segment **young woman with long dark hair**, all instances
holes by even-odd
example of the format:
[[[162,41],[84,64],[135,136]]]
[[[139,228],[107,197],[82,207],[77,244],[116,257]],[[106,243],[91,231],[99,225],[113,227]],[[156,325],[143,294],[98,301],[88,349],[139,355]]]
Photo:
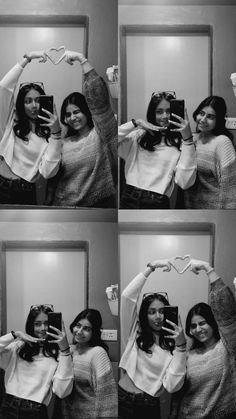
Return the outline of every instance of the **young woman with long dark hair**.
[[[62,413],[63,418],[74,419],[81,418],[79,419],[115,418],[117,417],[117,390],[113,375],[111,363],[108,356],[108,348],[101,338],[102,319],[99,311],[94,309],[86,309],[79,313],[70,325],[70,329],[73,335],[73,343],[71,347],[74,369],[74,384],[72,394],[62,401]]]
[[[40,106],[39,101],[39,97],[45,94],[43,84],[37,82],[21,83],[15,105],[14,104],[14,95],[17,83],[24,69],[32,60],[39,59],[44,63],[47,59],[45,51],[33,51],[24,55],[24,58],[10,70],[0,82],[0,204],[18,204],[33,205],[37,204],[35,182],[42,176],[47,179],[53,176],[57,173],[59,167],[61,156],[61,130],[55,107],[53,114],[44,109],[44,114],[39,115]]]
[[[148,264],[144,272],[137,275],[125,289],[122,294],[121,301],[121,334],[122,342],[125,347],[120,363],[121,372],[122,374],[119,383],[118,399],[119,407],[119,418],[124,419],[142,419],[146,417],[150,419],[161,419],[160,402],[160,397],[165,391],[172,393],[180,389],[184,381],[186,366],[186,343],[184,334],[180,322],[178,325],[169,321],[170,329],[163,329],[163,322],[164,318],[163,307],[169,305],[167,298],[160,293],[154,293],[144,294],[140,309],[138,312],[138,301],[143,288],[150,274],[158,268],[164,268],[163,271],[170,271],[171,267],[169,260],[158,260]]]
[[[236,416],[236,401],[235,397],[236,387],[236,304],[234,296],[230,288],[226,286],[219,276],[207,262],[193,259],[189,262],[189,266],[193,272],[197,274],[201,271],[205,271],[210,283],[210,305],[203,303],[199,303],[192,307],[187,316],[186,323],[186,333],[191,340],[191,344],[187,357],[187,366],[186,379],[184,385],[180,391],[172,396],[173,397],[170,419],[209,419],[213,418],[222,419],[234,419]]]
[[[116,189],[117,167],[117,123],[110,102],[110,98],[107,86],[103,78],[99,76],[87,59],[80,52],[66,51],[63,57],[68,64],[80,63],[84,75],[83,89],[84,95],[75,91],[64,99],[61,110],[61,122],[65,128],[65,135],[63,141],[61,166],[58,175],[49,184],[46,201],[47,205],[82,207],[112,208],[117,206]]]
[[[152,95],[147,111],[147,121],[140,119],[134,119],[118,127],[118,137],[119,141],[118,148],[119,156],[125,160],[125,172],[126,184],[122,193],[121,199],[120,208],[147,209],[169,208],[171,203],[169,201],[173,191],[175,183],[184,189],[188,188],[193,185],[196,175],[196,156],[190,127],[186,114],[184,119],[178,118],[181,122],[180,128],[174,132],[171,129],[170,120],[170,101],[175,98],[175,92],[159,92]]]
[[[61,331],[53,327],[48,332],[48,313],[53,311],[53,306],[47,305],[37,305],[31,307],[26,323],[26,333],[19,331],[9,333],[4,336],[0,337],[0,365],[5,371],[5,385],[6,393],[3,397],[2,404],[0,408],[0,415],[1,419],[48,419],[47,407],[54,393],[61,398],[65,397],[72,391],[73,381],[73,371],[72,360],[64,327]]]
[[[218,96],[210,96],[203,100],[194,112],[193,117],[196,123],[196,133],[193,137],[196,146],[197,160],[197,175],[195,183],[184,192],[184,202],[187,209],[236,209],[236,156],[234,146],[232,141],[233,137],[229,130],[225,126],[225,119],[227,110],[225,102],[223,98]],[[179,130],[181,124],[175,123]]]

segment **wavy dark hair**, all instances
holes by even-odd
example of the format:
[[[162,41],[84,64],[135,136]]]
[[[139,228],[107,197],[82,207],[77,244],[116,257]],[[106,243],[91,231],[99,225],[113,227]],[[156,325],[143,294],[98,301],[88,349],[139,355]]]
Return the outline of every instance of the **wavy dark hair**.
[[[168,306],[169,304],[168,300],[161,294],[153,293],[144,298],[141,305],[139,312],[139,327],[140,325],[139,335],[136,340],[137,344],[139,348],[147,353],[151,354],[152,352],[150,349],[155,341],[153,331],[149,325],[148,320],[148,310],[151,303],[155,300],[162,302],[164,306]],[[161,348],[169,351],[172,353],[175,346],[174,340],[166,339],[165,337],[166,331],[161,329],[159,337],[159,344]]]
[[[157,125],[156,118],[156,109],[160,102],[164,99],[169,102],[173,99],[175,99],[175,97],[168,93],[164,92],[157,95],[152,95],[151,99],[148,106],[146,118],[148,122],[152,123],[153,125]],[[149,151],[155,151],[155,145],[160,144],[163,134],[160,132],[153,132],[154,136],[147,131],[146,132],[139,142],[140,146],[145,149]],[[164,133],[165,136],[164,139],[166,146],[173,146],[180,150],[182,135],[178,132],[171,132],[169,126]]]
[[[191,333],[191,322],[194,315],[198,315],[204,318],[208,325],[210,325],[213,330],[213,335],[217,341],[220,339],[220,335],[217,323],[214,317],[211,307],[207,304],[203,302],[200,302],[192,307],[188,313],[186,320],[186,325],[185,329],[187,336],[188,336],[193,339],[193,341],[191,349],[200,348],[204,346],[203,343],[199,342]]]
[[[231,140],[233,140],[233,136],[231,132],[225,127],[225,118],[227,114],[227,109],[225,101],[222,97],[213,95],[204,99],[193,113],[193,117],[196,123],[196,121],[197,117],[200,111],[205,107],[209,106],[213,108],[216,114],[216,124],[212,132],[215,135],[224,135],[228,136]],[[196,131],[199,132],[198,127],[197,127]]]
[[[15,124],[13,128],[15,135],[24,141],[28,141],[27,135],[31,132],[31,125],[28,117],[25,112],[25,107],[24,102],[26,94],[32,89],[37,91],[41,95],[45,95],[43,88],[37,84],[33,83],[28,83],[21,87],[19,90],[16,101],[16,117]],[[44,138],[48,141],[50,134],[50,128],[40,125],[40,120],[38,117],[35,121],[35,133],[40,137]]]
[[[108,347],[105,343],[101,338],[102,319],[101,315],[99,311],[95,309],[85,309],[79,313],[73,321],[70,326],[70,330],[73,335],[73,328],[77,325],[79,321],[83,319],[87,319],[91,324],[92,328],[92,336],[90,341],[89,342],[89,346],[92,347],[99,346],[103,348],[108,352]]]
[[[35,337],[34,330],[34,322],[38,315],[42,313],[48,314],[48,312],[52,312],[53,310],[42,305],[37,309],[31,309],[27,317],[25,329],[26,333],[34,337]],[[25,343],[19,352],[19,356],[24,360],[30,362],[34,361],[33,357],[39,354],[41,347],[39,343],[25,342]],[[57,361],[59,350],[58,345],[53,343],[49,343],[47,338],[43,343],[43,355],[46,357],[53,357]]]
[[[78,107],[82,113],[86,116],[87,120],[87,125],[91,130],[94,126],[91,113],[84,95],[78,92],[74,92],[70,94],[64,99],[64,100],[62,104],[61,111],[60,119],[62,124],[67,127],[66,137],[69,137],[74,135],[77,134],[77,131],[70,127],[65,121],[65,119],[66,109],[68,105],[74,105]]]

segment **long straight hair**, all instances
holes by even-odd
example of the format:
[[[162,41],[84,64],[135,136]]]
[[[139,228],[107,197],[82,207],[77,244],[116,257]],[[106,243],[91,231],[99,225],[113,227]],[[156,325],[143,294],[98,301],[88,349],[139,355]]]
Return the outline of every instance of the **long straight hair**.
[[[156,109],[160,102],[164,99],[169,102],[176,97],[174,97],[168,93],[164,92],[157,95],[153,94],[150,101],[148,106],[146,118],[148,122],[152,123],[153,125],[157,125],[156,120]],[[139,143],[142,148],[149,151],[155,151],[155,146],[161,143],[162,138],[163,134],[160,132],[152,132],[152,134],[146,131]],[[164,141],[167,146],[173,146],[180,150],[182,135],[178,132],[171,132],[169,126],[164,133]]]
[[[37,91],[41,95],[46,95],[42,87],[34,83],[28,83],[20,88],[17,96],[16,103],[16,117],[15,124],[13,128],[15,135],[25,142],[29,142],[28,141],[27,135],[31,132],[31,126],[30,121],[28,117],[25,112],[25,106],[24,102],[26,94],[32,89]],[[40,125],[41,121],[38,117],[35,121],[35,133],[40,137],[45,138],[47,142],[50,135],[50,128]]]
[[[39,344],[40,343],[26,342],[25,343],[19,352],[19,356],[24,360],[30,362],[34,362],[34,356],[39,354],[41,347]],[[27,334],[31,336],[35,337],[34,330],[34,322],[37,316],[41,313],[48,314],[48,312],[52,312],[52,309],[46,308],[42,305],[39,309],[31,309],[27,317],[25,329]],[[53,343],[49,343],[47,338],[43,343],[42,351],[45,357],[53,357],[57,361],[59,350],[58,345]]]
[[[170,305],[168,301],[162,294],[154,293],[144,298],[141,304],[139,315],[139,324],[140,328],[139,335],[136,340],[137,344],[139,348],[147,353],[151,354],[152,353],[151,349],[150,349],[155,342],[153,331],[148,323],[148,310],[151,303],[155,300],[162,302],[164,306]],[[169,351],[172,353],[175,346],[175,343],[171,340],[165,338],[165,331],[161,329],[159,336],[159,344],[161,348]]]

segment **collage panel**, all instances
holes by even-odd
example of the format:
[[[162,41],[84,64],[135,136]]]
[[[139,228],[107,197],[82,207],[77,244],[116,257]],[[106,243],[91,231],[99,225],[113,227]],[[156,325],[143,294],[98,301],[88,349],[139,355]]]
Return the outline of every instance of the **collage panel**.
[[[235,108],[235,96],[236,92],[235,71],[236,67],[235,56],[230,52],[234,45],[235,33],[235,2],[219,0],[198,1],[194,0],[119,0],[120,82],[120,97],[118,139],[118,152],[120,159],[120,209],[236,209]]]
[[[16,418],[27,419],[32,417],[40,419],[117,417],[117,390],[119,351],[118,291],[117,222],[113,212],[101,211],[95,215],[92,211],[81,212],[68,210],[0,210],[1,261],[0,296],[1,301],[0,374],[0,415],[1,419]]]
[[[4,59],[1,64],[0,75],[0,156],[0,205],[52,207],[117,208],[117,148],[118,62],[118,15],[117,0],[80,0],[65,2],[49,1],[27,2],[14,0],[10,3],[0,1],[0,37],[5,41],[1,43],[0,54]]]
[[[120,310],[121,332],[120,348],[121,352],[118,394],[119,419],[159,418],[163,419],[206,418],[232,418],[236,417],[235,387],[236,304],[235,299],[235,239],[234,228],[236,221],[236,211],[163,211],[120,211],[119,219],[120,289],[121,295]]]

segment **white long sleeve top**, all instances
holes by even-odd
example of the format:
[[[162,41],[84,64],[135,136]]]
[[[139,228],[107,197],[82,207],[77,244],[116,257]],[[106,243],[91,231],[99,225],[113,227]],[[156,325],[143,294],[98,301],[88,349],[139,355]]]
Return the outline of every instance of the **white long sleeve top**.
[[[134,128],[133,122],[128,122],[118,127],[118,148],[119,156],[125,160],[125,171],[126,183],[133,186],[168,196],[169,198],[173,191],[175,183],[183,189],[187,189],[194,184],[196,178],[197,168],[196,152],[194,144],[188,146],[183,140],[180,152],[175,146],[168,146],[163,142],[155,146],[155,151],[151,152],[140,147],[139,142],[146,131],[139,128]]]
[[[0,337],[0,367],[5,370],[5,383],[6,393],[19,397],[48,405],[54,392],[60,398],[65,397],[71,393],[73,386],[73,364],[71,356],[59,355],[58,363],[53,357],[46,357],[41,353],[35,356],[33,362],[28,362],[19,357],[18,353],[24,342],[19,339],[15,340],[10,332],[9,334]]]
[[[173,355],[168,351],[155,344],[151,348],[152,354],[147,353],[138,348],[136,341],[139,329],[139,324],[137,306],[137,302],[141,291],[147,279],[142,273],[138,274],[124,290],[121,297],[121,335],[122,343],[126,346],[120,362],[120,366],[128,375],[134,383],[136,387],[154,397],[159,397],[166,389],[170,394],[180,389],[183,385],[186,372],[186,353],[174,350]]]
[[[49,136],[48,143],[45,138],[39,137],[34,133],[31,132],[28,137],[29,141],[24,141],[16,136],[13,129],[15,123],[16,117],[14,102],[14,93],[19,78],[23,70],[20,64],[16,64],[5,76],[0,82],[0,156],[2,156],[14,174],[30,182],[35,182],[41,175],[45,178],[53,177],[57,172],[59,168],[61,157],[61,140],[56,140]]]

